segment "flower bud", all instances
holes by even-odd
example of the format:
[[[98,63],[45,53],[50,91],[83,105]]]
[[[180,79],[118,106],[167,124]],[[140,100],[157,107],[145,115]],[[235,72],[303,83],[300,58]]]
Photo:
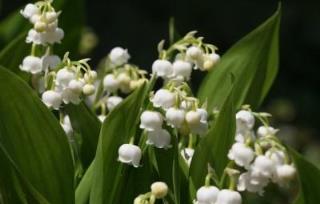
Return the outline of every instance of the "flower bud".
[[[257,131],[257,135],[260,137],[264,137],[272,135],[275,135],[276,134],[278,130],[273,128],[274,127],[269,126],[269,127],[264,126],[260,126]]]
[[[181,150],[181,154],[182,156],[189,166],[190,166],[192,159],[195,150],[191,148],[185,148]]]
[[[242,203],[242,199],[240,194],[239,192],[225,189],[223,190],[221,190],[218,195],[217,200],[215,204],[240,204]]]
[[[234,143],[228,154],[228,158],[231,160],[234,160],[237,165],[242,167],[249,168],[250,164],[253,160],[255,155],[254,151],[249,147],[242,143]]]
[[[61,125],[65,132],[67,136],[68,136],[72,135],[73,131],[73,130],[70,119],[68,115],[66,115],[65,117],[64,115],[63,122],[62,121]]]
[[[129,164],[135,167],[139,167],[141,158],[141,151],[140,147],[132,144],[124,144],[120,146],[118,150],[118,155],[119,155],[118,159],[120,162]]]
[[[119,81],[120,88],[123,93],[129,93],[131,91],[130,87],[130,83],[131,79],[127,73],[121,73],[117,76],[117,80]]]
[[[196,111],[189,111],[188,113],[187,111],[185,118],[187,123],[191,126],[196,126],[200,123],[201,117],[200,113]]]
[[[83,87],[82,92],[83,90],[84,95],[91,95],[95,93],[95,86],[92,84],[85,84]]]
[[[50,108],[52,108],[56,110],[58,110],[62,102],[61,94],[57,92],[50,90],[46,91],[42,94],[42,100],[45,105]]]
[[[169,108],[166,112],[166,119],[169,125],[176,128],[180,128],[183,123],[185,119],[185,111],[180,109],[173,108]]]
[[[203,70],[207,70],[205,71],[211,70],[218,61],[219,61],[220,57],[218,54],[214,53],[208,55],[206,55],[203,66]]]
[[[140,128],[145,129],[148,131],[152,131],[161,129],[162,127],[163,119],[162,115],[158,112],[154,111],[144,111],[141,115],[140,119],[141,121]]]
[[[87,82],[92,82],[96,80],[97,78],[97,72],[93,70],[92,70],[88,71],[88,72],[84,74],[84,80]]]
[[[98,118],[100,121],[101,122],[103,123],[106,117],[105,115],[99,115]]]
[[[168,131],[164,129],[158,129],[160,130],[148,131],[148,140],[146,142],[147,144],[152,145],[153,145],[158,148],[164,148],[166,149],[171,147],[170,143],[171,141],[171,137]]]
[[[152,195],[154,195],[156,199],[161,199],[165,197],[167,195],[168,191],[168,187],[166,183],[162,182],[154,182],[151,186],[151,191]]]
[[[46,31],[47,24],[41,21],[37,21],[34,25],[34,29],[38,32],[42,32]]]
[[[110,96],[112,97],[108,97],[107,102],[107,107],[109,111],[113,110],[117,105],[123,101],[123,99],[121,97],[117,96]]]
[[[192,65],[188,62],[180,60],[178,60],[173,63],[173,74],[175,77],[180,76],[182,76],[184,79],[189,80],[191,75],[192,69]]]
[[[20,69],[23,71],[29,72],[33,74],[36,74],[42,71],[42,60],[38,57],[32,56],[28,56],[23,59],[22,65],[20,65]]]
[[[124,64],[127,63],[130,57],[130,55],[129,55],[127,50],[120,47],[116,47],[112,49],[109,55],[110,60],[115,66],[119,66]]]
[[[219,194],[219,189],[217,187],[213,186],[204,186],[199,189],[198,189],[196,194],[197,202],[195,203],[200,204],[215,204],[218,196]]]
[[[176,100],[175,94],[169,91],[170,90],[163,89],[161,89],[157,91],[154,96],[151,100],[151,103],[152,101],[154,107],[162,107],[163,109],[167,109],[171,107],[175,104],[175,98]]]
[[[156,76],[161,77],[165,79],[171,77],[171,76],[173,72],[173,68],[171,63],[167,60],[163,60],[157,59],[159,60],[154,61],[152,65],[152,73],[158,75]]]
[[[109,92],[113,92],[117,91],[117,90],[119,87],[119,82],[115,77],[113,74],[109,74],[105,76],[103,81],[104,89]]]
[[[131,80],[130,83],[130,90],[135,90],[135,89],[140,87],[145,81],[145,79],[140,79],[138,80]]]

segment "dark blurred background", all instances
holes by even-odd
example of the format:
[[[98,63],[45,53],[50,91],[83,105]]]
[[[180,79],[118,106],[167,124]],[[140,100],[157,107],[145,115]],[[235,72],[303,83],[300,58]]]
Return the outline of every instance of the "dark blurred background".
[[[146,69],[150,69],[150,65],[157,57],[156,45],[162,39],[168,39],[168,22],[170,17],[174,17],[177,29],[182,35],[191,30],[198,30],[200,35],[204,36],[206,41],[215,44],[219,49],[221,55],[238,40],[268,18],[277,9],[278,1],[270,0],[184,0],[164,0],[160,1],[140,0],[107,0],[86,0],[86,22],[89,28],[96,35],[91,35],[91,39],[98,39],[98,44],[89,54],[94,65],[98,64],[99,60],[103,57],[115,46],[127,47],[132,57],[130,61]],[[320,166],[320,132],[319,120],[320,114],[320,82],[319,78],[320,72],[320,1],[311,1],[291,0],[282,2],[282,13],[280,55],[280,70],[271,91],[264,104],[262,110],[271,112],[274,116],[274,124],[281,129],[280,134],[282,138],[308,156],[311,161]],[[0,3],[0,18],[2,19],[17,8],[29,2],[24,0],[7,0]],[[198,75],[194,81],[195,88],[200,82]],[[77,16],[74,16],[74,21],[77,21]]]

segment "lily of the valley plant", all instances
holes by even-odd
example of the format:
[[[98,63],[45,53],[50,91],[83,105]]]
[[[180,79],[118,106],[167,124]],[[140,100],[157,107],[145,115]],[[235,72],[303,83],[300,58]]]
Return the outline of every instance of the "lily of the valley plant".
[[[279,131],[270,124],[271,114],[257,111],[277,73],[278,53],[279,11],[263,24],[240,41],[220,58],[219,49],[192,30],[180,39],[170,34],[170,44],[162,40],[158,45],[158,57],[147,71],[130,62],[130,55],[127,49],[115,46],[97,68],[90,66],[90,59],[71,59],[72,53],[67,52],[61,56],[55,52],[55,47],[64,46],[64,37],[68,35],[59,25],[59,19],[63,14],[71,11],[58,11],[53,7],[54,2],[48,0],[28,4],[19,12],[29,23],[29,29],[23,40],[15,42],[0,53],[0,64],[8,67],[0,67],[0,89],[3,94],[0,98],[0,203],[83,204],[125,203],[144,204],[166,203],[225,204],[258,203],[249,198],[272,200],[268,192],[271,188],[287,192],[286,203],[315,203],[319,202],[320,174],[316,168],[283,143],[277,136]],[[13,46],[28,45],[30,52],[22,57],[18,64],[12,65],[1,62]],[[197,93],[191,88],[193,72],[202,72],[206,76]]]

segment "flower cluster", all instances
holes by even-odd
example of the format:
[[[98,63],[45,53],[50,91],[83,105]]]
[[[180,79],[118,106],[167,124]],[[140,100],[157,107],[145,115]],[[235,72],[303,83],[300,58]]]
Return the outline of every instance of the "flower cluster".
[[[287,151],[276,136],[278,130],[268,125],[268,120],[269,114],[265,113],[254,113],[247,107],[243,107],[246,109],[239,111],[236,115],[236,143],[234,143],[229,152],[228,157],[231,160],[239,167],[239,172],[243,172],[239,176],[237,188],[240,191],[258,192],[259,194],[263,193],[264,189],[268,184],[271,181],[282,186],[286,184],[294,178],[296,170],[290,159]],[[262,122],[263,126],[260,126],[255,133],[253,129],[255,124],[255,118],[257,118]]]
[[[33,4],[27,4],[23,10],[21,10],[21,14],[31,22],[34,26],[29,32],[25,42],[32,43],[31,55],[25,57],[20,67],[21,70],[33,74],[32,82],[34,86],[42,96],[42,101],[50,108],[58,110],[63,102],[64,104],[72,103],[76,104],[80,103],[82,95],[90,95],[94,93],[95,89],[94,82],[97,77],[97,73],[91,69],[87,63],[88,59],[85,59],[77,61],[71,61],[68,56],[68,52],[62,61],[59,56],[52,54],[52,45],[60,42],[64,35],[63,30],[58,27],[58,17],[61,12],[56,12],[50,3],[53,1],[40,1]]]
[[[20,67],[21,70],[27,72],[34,74],[38,74],[47,70],[55,68],[61,61],[60,57],[56,55],[52,54],[52,48],[51,48],[54,43],[60,43],[60,42],[64,36],[64,33],[62,29],[58,27],[58,17],[61,13],[55,11],[51,4],[51,1],[40,1],[33,4],[27,4],[23,10],[21,10],[21,14],[31,22],[35,26],[29,30],[26,40],[27,43],[32,43],[31,55],[25,57]],[[38,53],[42,50],[46,50],[46,53]]]
[[[156,199],[164,199],[168,193],[168,187],[166,183],[159,181],[157,181],[152,184],[150,188],[151,190],[150,192],[140,195],[137,197],[135,199],[133,203],[136,204],[154,204],[156,201]]]
[[[189,143],[187,148],[181,148],[181,155],[189,165],[194,152],[193,145],[193,136],[204,136],[208,130],[208,114],[204,106],[200,106],[200,102],[197,98],[193,97],[192,92],[186,80],[190,80],[191,72],[193,67],[203,70],[209,70],[217,61],[219,57],[215,52],[216,48],[212,45],[203,43],[203,37],[195,38],[195,32],[190,32],[183,38],[170,46],[168,50],[163,50],[163,41],[159,45],[159,52],[160,58],[153,63],[152,68],[154,76],[164,78],[164,86],[155,92],[150,94],[150,104],[147,110],[143,111],[140,117],[140,128],[143,129],[147,136],[146,144],[166,149],[171,147],[171,137],[175,129],[182,136],[189,137]],[[119,88],[115,75],[107,75],[104,79],[104,87],[110,91],[115,91],[114,87]],[[120,150],[124,145],[119,148],[119,161],[130,164],[134,166],[138,166],[133,158],[134,154],[130,160],[123,159],[120,154]],[[132,144],[125,144],[126,149],[137,149],[138,146]],[[172,65],[169,60],[172,58],[176,59]],[[212,62],[210,66],[203,64],[208,64],[210,59]],[[141,153],[135,157],[141,159]],[[194,51],[197,50],[198,54],[196,58]],[[214,60],[208,56],[215,56]]]
[[[142,70],[134,64],[131,64],[127,61],[131,58],[127,50],[120,47],[114,47],[110,52],[107,57],[105,61],[103,73],[103,78],[101,83],[103,91],[101,92],[101,96],[95,96],[94,103],[96,108],[99,107],[101,108],[101,114],[98,116],[101,121],[104,121],[107,112],[112,110],[123,100],[122,95],[124,94],[128,94],[139,87],[147,80],[145,76],[146,72]]]
[[[57,68],[51,71],[46,71],[44,77],[45,90],[42,94],[42,101],[50,108],[58,110],[62,103],[69,104],[67,103],[80,104],[82,96],[91,95],[95,92],[95,88],[94,83],[97,77],[97,73],[93,70],[92,71],[90,67],[87,63],[88,59],[85,59],[77,61],[71,61],[68,57],[68,52],[62,61]]]
[[[33,4],[29,3],[25,7],[20,13],[33,24],[33,28],[29,30],[26,40],[27,43],[32,43],[36,45],[51,45],[55,43],[60,43],[62,38],[64,37],[64,33],[62,29],[58,27],[58,18],[61,12],[56,12],[54,8],[52,7],[51,2],[53,1],[40,1]]]
[[[217,48],[211,44],[207,44],[203,42],[203,37],[195,37],[196,32],[194,31],[189,33],[183,38],[172,45],[166,50],[163,47],[164,41],[160,42],[158,47],[159,53],[159,58],[152,65],[152,72],[158,76],[166,80],[170,80],[174,79],[180,81],[187,81],[191,78],[192,69],[199,69],[203,71],[212,69],[221,57],[215,53]],[[173,58],[173,62],[169,61]],[[174,56],[172,55],[177,54]]]

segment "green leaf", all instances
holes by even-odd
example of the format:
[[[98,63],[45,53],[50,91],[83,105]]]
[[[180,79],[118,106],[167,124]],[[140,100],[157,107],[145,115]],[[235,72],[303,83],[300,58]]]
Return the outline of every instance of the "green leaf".
[[[75,199],[75,203],[78,204],[87,204],[90,198],[90,192],[91,190],[94,171],[94,160],[89,167],[81,180],[76,190]]]
[[[10,165],[17,173],[16,174],[28,189],[38,201],[42,198],[53,204],[70,203],[74,203],[74,181],[73,176],[74,172],[71,154],[67,138],[58,121],[48,109],[40,100],[35,92],[21,79],[4,68],[0,66],[0,150]]]
[[[296,167],[297,168],[300,185],[300,194],[298,198],[295,203],[298,204],[303,204],[301,203],[310,204],[315,204],[319,203],[320,197],[319,191],[320,187],[320,169],[319,169],[311,163],[305,159],[304,159],[302,155],[291,149],[291,152],[293,156]]]
[[[80,149],[80,155],[82,163],[84,168],[87,168],[91,163],[95,155],[98,141],[101,124],[95,114],[83,103],[78,105],[70,104],[65,107],[65,111],[69,116],[74,130],[81,135],[82,142]]]
[[[137,127],[139,123],[139,115],[142,106],[147,96],[148,86],[144,85],[128,97],[112,111],[108,115],[103,124],[101,129],[97,151],[95,161],[92,190],[90,196],[90,203],[95,204],[118,203],[127,178],[128,169],[133,167],[121,163],[117,161],[118,155],[118,149],[122,143],[128,143],[131,137],[135,136]]]
[[[208,110],[211,110],[216,107],[220,108],[228,93],[229,92],[226,78],[231,73],[235,76],[234,93],[235,104],[237,108],[244,104],[250,104],[255,109],[260,105],[268,92],[272,84],[278,70],[279,52],[279,30],[281,9],[280,5],[278,9],[269,19],[238,42],[224,54],[220,61],[208,75],[204,79],[199,89],[198,96],[203,101],[207,101]]]
[[[194,199],[195,194],[195,190],[204,185],[205,179],[208,172],[208,163],[212,166],[218,176],[220,178],[228,162],[227,154],[230,148],[234,141],[235,129],[235,109],[233,99],[233,89],[229,88],[230,92],[220,111],[218,116],[213,126],[209,131],[207,135],[202,139],[196,148],[191,164],[189,173],[191,180],[191,195]]]

